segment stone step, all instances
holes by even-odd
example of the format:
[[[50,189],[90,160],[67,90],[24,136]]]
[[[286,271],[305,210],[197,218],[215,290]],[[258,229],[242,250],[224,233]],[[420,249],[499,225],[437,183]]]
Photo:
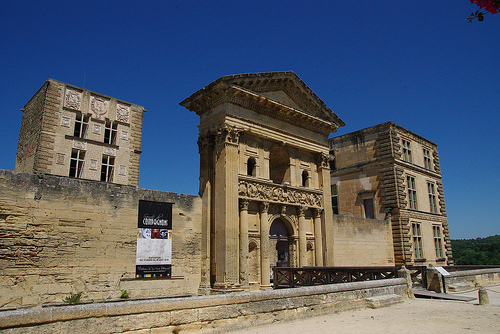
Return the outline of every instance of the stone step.
[[[373,309],[377,308],[386,307],[404,302],[402,296],[394,294],[389,294],[387,295],[365,298],[366,303],[369,308],[373,308]]]

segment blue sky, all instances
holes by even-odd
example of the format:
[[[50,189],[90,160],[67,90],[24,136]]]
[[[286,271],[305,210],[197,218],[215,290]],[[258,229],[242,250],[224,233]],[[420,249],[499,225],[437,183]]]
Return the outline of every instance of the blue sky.
[[[500,14],[487,15],[484,22],[469,22],[464,19],[477,8],[467,0],[429,1],[212,1],[19,1],[0,2],[0,91],[1,123],[0,169],[13,170],[22,114],[20,110],[48,77],[143,106],[148,110],[144,117],[140,180],[140,187],[189,194],[198,194],[199,161],[197,143],[199,116],[178,105],[180,101],[221,76],[240,73],[293,70],[347,125],[336,134],[343,134],[388,121],[392,121],[437,143],[440,157],[451,238],[472,238],[500,234],[499,153],[498,127],[500,119],[500,44],[498,40]]]

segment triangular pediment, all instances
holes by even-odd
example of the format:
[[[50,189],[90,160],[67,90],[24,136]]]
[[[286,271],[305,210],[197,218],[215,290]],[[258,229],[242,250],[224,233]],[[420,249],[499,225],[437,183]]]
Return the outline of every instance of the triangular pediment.
[[[278,107],[287,114],[288,119],[294,118],[293,113],[297,116],[297,121],[302,122],[309,118],[317,122],[329,123],[334,131],[345,124],[293,71],[272,72],[231,75],[222,77],[192,95],[180,104],[201,115],[221,99],[222,94],[234,94],[238,99],[247,101],[249,105],[253,103],[262,106],[266,105],[272,109]]]

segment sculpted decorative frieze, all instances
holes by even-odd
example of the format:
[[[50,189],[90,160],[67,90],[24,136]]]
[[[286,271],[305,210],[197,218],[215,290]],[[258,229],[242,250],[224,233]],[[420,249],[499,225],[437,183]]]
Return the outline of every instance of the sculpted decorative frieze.
[[[267,201],[275,203],[279,203],[297,205],[312,207],[322,207],[322,203],[323,195],[321,194],[283,186],[275,184],[266,184],[257,182],[253,182],[244,180],[240,180],[238,189],[240,197],[262,201]]]
[[[317,153],[315,156],[316,164],[321,167],[324,168],[329,168],[330,158],[329,154],[323,153]]]

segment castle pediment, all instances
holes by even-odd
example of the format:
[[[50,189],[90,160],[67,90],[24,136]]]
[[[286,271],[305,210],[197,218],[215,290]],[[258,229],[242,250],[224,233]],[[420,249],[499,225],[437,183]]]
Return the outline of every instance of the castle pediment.
[[[291,123],[298,124],[327,132],[333,132],[345,124],[293,71],[273,72],[232,75],[222,77],[213,82],[184,100],[180,104],[201,116],[219,104],[225,102],[229,102],[240,105],[258,112],[267,114]]]

